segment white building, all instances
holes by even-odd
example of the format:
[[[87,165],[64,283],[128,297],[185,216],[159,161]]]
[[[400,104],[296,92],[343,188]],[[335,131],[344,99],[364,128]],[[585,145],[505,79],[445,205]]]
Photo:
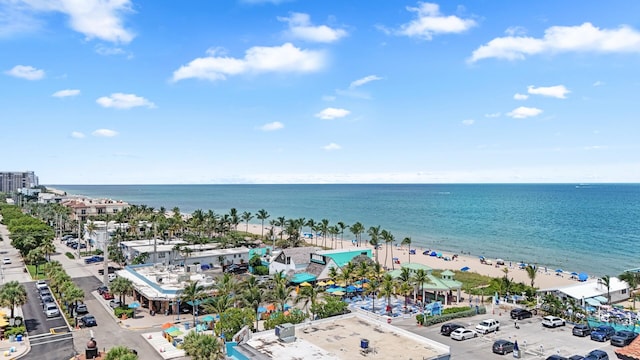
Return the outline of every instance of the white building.
[[[269,273],[272,274],[282,271],[286,274],[291,274],[303,271],[308,267],[311,261],[311,254],[312,254],[320,250],[320,248],[314,247],[299,247],[295,248],[290,248],[282,249],[279,253],[275,253],[273,258],[269,266]]]
[[[630,299],[629,285],[616,277],[611,277],[608,290],[604,283],[601,279],[594,279],[565,286],[556,288],[543,289],[538,291],[539,294],[543,294],[552,293],[564,300],[568,298],[572,298],[580,303],[584,302],[593,305],[599,305],[596,303],[606,303],[608,299],[607,295],[609,294],[611,298],[611,303],[616,303]]]

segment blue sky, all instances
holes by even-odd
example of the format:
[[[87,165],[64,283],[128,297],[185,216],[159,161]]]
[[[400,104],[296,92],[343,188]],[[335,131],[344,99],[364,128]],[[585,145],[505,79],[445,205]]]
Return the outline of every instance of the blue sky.
[[[640,1],[615,1],[604,6],[601,1],[507,1],[430,2],[369,0],[311,1],[258,0],[161,2],[148,0],[0,0],[0,107],[2,171],[34,170],[44,184],[306,183],[581,182],[640,182],[638,102],[640,53]]]

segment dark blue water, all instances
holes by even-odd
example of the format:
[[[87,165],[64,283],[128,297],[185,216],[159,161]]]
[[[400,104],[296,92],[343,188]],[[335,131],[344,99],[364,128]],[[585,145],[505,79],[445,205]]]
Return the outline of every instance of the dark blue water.
[[[273,219],[282,216],[288,218],[329,219],[331,224],[341,221],[349,225],[359,220],[366,228],[378,225],[392,232],[399,242],[406,236],[411,236],[415,246],[455,252],[468,252],[489,257],[498,257],[601,275],[617,275],[626,269],[640,266],[640,184],[605,184],[587,185],[565,184],[516,184],[474,185],[466,184],[366,185],[85,185],[52,185],[52,187],[74,194],[123,200],[133,204],[144,204],[156,208],[164,207],[170,209],[176,206],[184,213],[190,213],[197,209],[212,210],[219,214],[228,213],[230,208],[255,213],[260,209],[266,209]]]

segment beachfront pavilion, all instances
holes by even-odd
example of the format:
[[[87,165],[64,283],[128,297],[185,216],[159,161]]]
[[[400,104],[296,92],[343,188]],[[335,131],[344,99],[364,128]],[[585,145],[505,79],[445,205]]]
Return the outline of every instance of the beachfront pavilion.
[[[611,298],[611,303],[615,303],[628,300],[630,296],[629,285],[625,282],[615,277],[610,277],[609,290],[600,279],[594,279],[565,286],[538,290],[537,292],[541,297],[549,293],[553,294],[564,301],[568,298],[572,298],[580,304],[588,304],[596,307],[608,302],[607,293]]]
[[[437,301],[443,300],[444,305],[450,304],[453,300],[453,291],[456,291],[455,300],[456,304],[460,302],[462,282],[454,280],[454,273],[448,270],[442,271],[440,279],[432,274],[433,269],[425,265],[417,263],[406,263],[400,267],[409,269],[409,270],[412,275],[422,268],[427,274],[428,280],[421,285],[416,285],[414,289],[414,301],[417,299],[426,299],[426,294],[429,293],[432,295],[427,297]],[[399,278],[402,272],[402,269],[397,269],[387,272],[394,278]],[[422,294],[418,295],[417,292],[422,287]]]

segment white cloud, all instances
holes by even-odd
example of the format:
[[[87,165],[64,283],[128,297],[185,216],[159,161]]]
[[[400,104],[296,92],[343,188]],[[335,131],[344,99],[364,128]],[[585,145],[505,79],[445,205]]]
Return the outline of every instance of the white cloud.
[[[100,55],[107,56],[121,55],[125,55],[128,57],[126,58],[131,58],[132,54],[124,50],[123,48],[115,46],[107,46],[103,44],[97,44],[94,48],[95,52]]]
[[[540,87],[528,86],[528,93],[531,94],[544,96],[549,97],[553,97],[561,99],[565,99],[567,94],[571,92],[563,85],[555,85],[557,86],[544,87]]]
[[[95,101],[100,105],[106,108],[127,109],[144,106],[142,107],[155,108],[155,104],[151,102],[143,97],[138,96],[134,94],[114,93],[109,96],[100,97]]]
[[[212,81],[225,79],[229,76],[247,73],[278,72],[312,72],[322,69],[325,64],[325,54],[321,51],[299,49],[290,43],[286,43],[281,46],[269,47],[252,47],[246,51],[244,58],[234,58],[223,56],[217,56],[216,51],[210,51],[208,57],[194,59],[187,65],[182,66],[173,73],[173,81],[177,81],[192,78],[203,79]]]
[[[261,126],[260,129],[260,130],[265,131],[273,131],[278,130],[284,128],[284,124],[280,122],[276,121],[274,122],[268,123]]]
[[[325,25],[313,26],[310,20],[310,15],[303,13],[290,13],[290,17],[278,17],[278,21],[287,22],[289,26],[288,35],[294,38],[314,42],[329,43],[334,42],[348,35],[344,29],[334,29]]]
[[[528,99],[529,96],[525,94],[516,93],[513,97],[516,100],[524,100]]]
[[[39,80],[45,77],[45,70],[37,69],[31,66],[19,65],[15,65],[11,70],[5,71],[5,74],[12,76],[29,80]]]
[[[607,146],[599,145],[595,145],[591,146],[586,146],[585,145],[584,150],[590,151],[591,150],[602,150],[607,149]]]
[[[501,113],[499,112],[495,113],[490,113],[483,115],[487,118],[496,118],[501,116]]]
[[[603,86],[604,84],[604,82],[600,81],[595,81],[593,84],[594,87]]]
[[[350,111],[345,109],[328,107],[330,108],[326,108],[315,115],[317,117],[324,120],[330,120],[344,117],[350,114]]]
[[[349,88],[351,89],[362,86],[363,85],[372,81],[382,80],[382,78],[376,75],[371,75],[364,77],[354,81],[350,83]]]
[[[324,95],[323,97],[322,95],[322,100],[324,101],[331,102],[329,101],[334,101],[336,100],[336,96],[330,95]]]
[[[74,131],[71,133],[71,137],[78,139],[80,139],[85,138],[85,134],[81,132]]]
[[[589,22],[578,26],[554,26],[546,29],[543,38],[537,38],[521,36],[511,36],[496,38],[474,50],[469,61],[474,62],[482,59],[493,58],[512,60],[522,60],[531,55],[546,53],[579,52],[610,53],[640,53],[640,32],[628,26],[621,26],[616,29],[601,29],[594,26]]]
[[[25,11],[54,12],[63,13],[69,17],[69,25],[72,29],[85,35],[87,39],[92,39],[97,38],[105,41],[121,43],[128,43],[134,38],[134,34],[123,26],[123,19],[125,14],[133,12],[130,0],[18,0],[9,2],[13,7]]]
[[[519,107],[508,113],[506,114],[509,116],[513,118],[519,119],[537,116],[543,112],[541,109],[530,107]]]
[[[470,126],[474,124],[475,122],[475,120],[473,119],[466,119],[462,121],[462,123],[463,125]]]
[[[92,133],[93,136],[100,137],[113,137],[118,135],[118,132],[108,129],[98,129],[93,132]]]
[[[445,16],[440,13],[438,4],[430,3],[423,3],[419,2],[419,7],[407,7],[408,11],[417,13],[417,18],[408,23],[401,26],[399,30],[395,31],[396,34],[412,37],[419,37],[430,41],[434,35],[450,33],[460,33],[465,31],[476,25],[475,21],[471,19],[463,19],[454,15]]]
[[[335,143],[330,143],[330,144],[323,146],[323,149],[328,151],[339,150],[342,148],[341,146]]]
[[[56,92],[52,94],[52,97],[62,98],[76,96],[80,94],[80,90],[76,89],[64,89],[66,90],[61,90]]]

